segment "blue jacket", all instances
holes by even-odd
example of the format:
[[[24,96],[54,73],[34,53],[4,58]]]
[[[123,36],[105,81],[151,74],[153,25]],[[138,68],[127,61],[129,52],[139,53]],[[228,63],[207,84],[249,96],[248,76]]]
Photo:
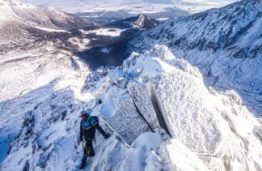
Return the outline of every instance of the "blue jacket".
[[[94,116],[90,116],[86,119],[81,121],[80,126],[80,141],[82,141],[84,137],[86,141],[91,140],[92,140],[95,138],[96,128],[106,139],[108,136],[104,130],[103,130],[99,124],[99,121],[98,117]]]

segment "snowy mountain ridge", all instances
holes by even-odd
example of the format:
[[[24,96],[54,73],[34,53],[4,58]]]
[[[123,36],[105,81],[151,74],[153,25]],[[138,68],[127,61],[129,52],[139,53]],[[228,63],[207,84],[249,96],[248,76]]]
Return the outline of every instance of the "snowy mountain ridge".
[[[7,20],[9,22],[13,21],[25,24],[37,26],[44,26],[49,28],[60,27],[64,27],[71,24],[72,28],[72,24],[76,24],[77,23],[72,23],[75,19],[71,16],[59,10],[52,7],[38,7],[28,4],[21,3],[20,1],[11,1],[1,0],[0,5],[1,11],[0,15],[1,21],[1,25],[5,23],[1,20]],[[76,25],[75,25],[76,28],[78,26]]]
[[[54,30],[45,30],[46,34],[54,36],[41,39],[39,46],[31,48],[24,46],[20,49],[13,48],[5,53],[1,54],[0,63],[1,92],[0,97],[0,143],[1,147],[0,160],[0,170],[21,170],[25,171],[56,170],[77,171],[83,152],[81,145],[77,143],[80,121],[79,114],[81,110],[92,111],[92,115],[99,116],[101,124],[112,136],[106,140],[98,133],[94,143],[96,156],[88,160],[87,167],[83,170],[100,171],[153,171],[157,170],[202,171],[208,170],[221,171],[262,171],[262,123],[260,119],[261,101],[261,62],[259,49],[254,56],[233,57],[239,49],[247,48],[247,54],[253,54],[253,49],[261,46],[259,30],[260,26],[260,9],[255,6],[260,6],[261,1],[253,0],[239,2],[220,9],[216,9],[186,17],[171,20],[134,38],[130,45],[133,51],[120,67],[101,68],[91,71],[88,65],[78,56],[66,48],[59,48],[54,40],[67,47],[75,46],[84,49],[92,48],[89,42],[104,36],[109,40],[121,33],[121,30],[109,28],[100,28],[96,30],[81,29],[73,33],[65,27],[62,33]],[[163,115],[170,137],[161,125],[152,101],[150,93],[154,94],[159,102],[158,106]],[[249,14],[247,19],[242,24],[237,15],[243,13]],[[33,37],[27,36],[28,41],[35,41]],[[139,112],[145,117],[148,123],[144,121]],[[154,132],[150,131],[148,124],[153,128]],[[216,21],[224,26],[215,25]],[[246,42],[243,38],[253,40]],[[154,91],[148,93],[149,88]],[[105,49],[103,53],[111,50]]]
[[[221,1],[213,0],[104,0],[90,1],[86,0],[82,1],[78,0],[63,1],[59,0],[47,0],[43,1],[37,0],[23,0],[23,1],[37,5],[51,5],[63,9],[68,12],[87,12],[94,11],[92,12],[99,11],[126,11],[130,13],[140,14],[141,13],[153,13],[163,11],[167,11],[173,8],[177,8],[185,10],[185,11],[193,13],[203,11],[212,8],[217,8],[236,1],[234,0],[219,0]]]
[[[211,49],[215,51],[219,49],[228,49],[235,52],[234,57],[239,57],[236,55],[243,55],[254,58],[256,54],[255,53],[256,49],[259,53],[259,44],[260,39],[259,34],[254,32],[259,32],[259,30],[254,30],[259,28],[259,24],[261,19],[261,9],[262,1],[258,0],[253,0],[249,1],[243,1],[232,4],[225,7],[221,9],[213,9],[206,12],[195,14],[191,16],[181,17],[177,19],[172,20],[145,34],[150,38],[158,40],[160,38],[157,36],[165,36],[161,39],[169,38],[169,46],[175,46],[179,48],[184,48],[188,50],[193,49],[197,49],[200,51],[204,51],[208,49]],[[246,53],[239,50],[246,51],[250,54],[244,54]],[[256,40],[252,42],[250,39],[252,38]],[[248,48],[250,49],[243,49]]]
[[[55,8],[51,7],[38,7],[28,4],[24,4],[19,1],[13,1],[1,0],[0,5],[0,38],[1,36],[0,45],[1,53],[7,51],[12,48],[20,48],[27,44],[27,48],[40,42],[35,39],[42,39],[45,37],[51,37],[47,34],[51,32],[56,32],[65,33],[68,29],[77,28],[86,24],[83,20],[79,18],[65,13]],[[34,40],[31,38],[34,37]]]
[[[40,103],[29,100],[33,109],[23,117],[24,122],[19,134],[13,142],[8,156],[1,165],[1,169],[11,169],[10,165],[16,165],[22,170],[28,166],[28,170],[38,170],[45,169],[52,170],[59,168],[63,170],[75,170],[81,156],[81,146],[76,146],[77,133],[79,128],[77,114],[82,108],[93,108],[92,114],[104,117],[119,133],[129,131],[128,138],[133,139],[132,147],[128,147],[112,137],[108,140],[104,140],[98,135],[96,146],[97,155],[89,163],[87,169],[94,170],[153,170],[157,169],[172,170],[260,170],[261,152],[261,125],[241,102],[241,98],[233,91],[219,92],[205,85],[201,74],[198,70],[183,59],[178,59],[164,46],[157,46],[143,54],[134,53],[126,60],[122,68],[110,71],[97,82],[95,89],[86,89],[90,95],[86,102],[72,100],[70,89],[57,91]],[[162,104],[166,122],[172,135],[172,139],[162,138],[160,129],[155,129],[156,133],[148,133],[143,124],[136,122],[130,123],[127,116],[134,116],[135,111],[130,102],[130,96],[127,92],[126,88],[132,85],[136,82],[135,86],[153,86]],[[150,105],[145,104],[146,98],[141,98],[142,106],[147,111],[151,111]],[[128,82],[121,87],[111,84],[118,80],[118,84],[122,82]],[[146,94],[145,89],[140,89],[138,96]],[[20,106],[16,106],[12,110],[19,110]],[[150,123],[158,123],[155,118]],[[102,104],[96,102],[101,98]],[[120,118],[121,122],[114,122]],[[153,141],[148,137],[155,137]],[[133,121],[139,119],[135,117]]]
[[[146,49],[157,44],[164,44],[171,48],[173,53],[180,58],[186,58],[192,64],[199,67],[204,76],[207,83],[219,88],[226,89],[235,89],[242,95],[245,102],[256,115],[261,115],[262,111],[261,100],[262,96],[261,89],[262,81],[260,76],[262,72],[261,67],[261,50],[262,46],[261,31],[261,21],[262,17],[261,6],[262,4],[260,0],[244,0],[227,6],[220,9],[214,9],[187,17],[181,17],[170,21],[149,31],[131,42],[131,47],[137,50],[142,49]],[[256,105],[252,104],[256,101]]]

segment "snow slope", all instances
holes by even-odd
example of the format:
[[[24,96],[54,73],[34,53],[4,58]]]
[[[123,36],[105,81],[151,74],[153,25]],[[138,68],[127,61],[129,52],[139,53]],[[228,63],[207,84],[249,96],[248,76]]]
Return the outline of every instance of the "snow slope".
[[[10,13],[15,14],[13,18],[10,18],[0,23],[4,25],[1,29],[1,43],[0,76],[1,80],[0,87],[0,119],[0,143],[1,147],[0,160],[0,170],[41,170],[45,169],[50,170],[74,170],[79,165],[82,150],[80,145],[76,144],[78,136],[79,126],[79,111],[86,109],[93,108],[97,101],[98,95],[104,92],[98,90],[82,93],[82,89],[90,72],[88,65],[83,62],[80,58],[74,55],[74,51],[83,48],[85,50],[93,38],[105,37],[108,42],[110,41],[107,37],[118,38],[122,30],[108,28],[102,29],[98,29],[93,32],[88,29],[74,30],[68,30],[67,25],[50,25],[44,21],[46,14],[41,12],[41,8],[26,6],[24,9],[22,4],[14,4],[10,1],[5,1],[5,9],[10,7]],[[121,152],[126,153],[132,157],[133,152],[129,152],[127,147],[114,138],[104,145],[100,137],[97,138],[102,151],[98,151],[100,158],[104,157],[104,160],[97,160],[92,167],[97,167],[96,164],[105,160],[116,160],[114,156],[125,157]],[[141,142],[141,147],[135,150],[134,156],[145,152],[144,142]],[[60,22],[64,22],[64,18],[56,15],[56,10],[51,13],[57,17]],[[145,144],[148,148],[147,153],[156,145]],[[134,136],[129,135],[129,139],[139,136],[141,132],[137,132]],[[101,165],[102,168],[112,167],[108,161],[106,165]],[[77,18],[72,17],[72,21],[78,21]],[[53,17],[48,15],[48,18],[53,21]],[[67,156],[63,153],[67,150]],[[120,147],[123,151],[118,151]],[[111,154],[116,152],[116,156]],[[95,87],[90,86],[92,90]],[[136,164],[140,161],[134,161]],[[61,14],[68,16],[66,13]],[[138,165],[136,167],[142,167]]]
[[[262,170],[262,132],[262,124],[259,118],[261,106],[260,81],[261,69],[260,50],[255,56],[239,59],[232,57],[238,49],[247,48],[246,52],[252,54],[250,50],[259,44],[260,37],[253,30],[259,31],[260,1],[254,0],[240,2],[221,9],[206,12],[183,18],[175,19],[145,33],[132,42],[133,54],[118,68],[99,68],[91,73],[87,65],[67,49],[59,49],[52,41],[40,42],[37,48],[28,48],[13,49],[1,55],[0,62],[1,93],[0,98],[0,170],[76,170],[81,160],[82,152],[81,145],[77,143],[79,128],[79,112],[83,110],[92,110],[92,115],[99,115],[102,127],[113,134],[109,139],[105,140],[98,133],[94,143],[96,156],[88,161],[88,167],[84,170],[127,171],[181,170],[186,171],[195,170],[240,171],[250,170],[258,171]],[[152,88],[159,102],[168,129],[171,134],[170,138],[163,129],[151,103],[148,87]],[[225,31],[231,30],[217,46],[217,39],[221,39],[221,35],[214,34],[210,37],[206,35],[224,27],[212,24],[211,20],[224,25]],[[249,13],[247,21],[236,19],[238,12]],[[150,131],[148,124],[139,115],[136,105],[154,130],[154,133]],[[229,47],[225,43],[235,35],[240,35]],[[201,22],[207,25],[204,30],[196,31]],[[94,33],[104,35],[111,31],[103,29]],[[61,31],[48,30],[53,34],[61,36]],[[81,37],[72,37],[81,44]],[[81,34],[88,34],[87,30],[81,29]],[[211,18],[205,17],[207,13],[211,13]],[[216,46],[209,46],[209,42],[215,43]],[[253,44],[253,40],[258,40],[257,45]],[[200,38],[210,38],[207,42]],[[62,32],[63,37],[69,35]],[[187,28],[188,33],[181,29]],[[218,16],[222,17],[221,21]]]
[[[171,20],[164,24],[148,32],[136,39],[131,43],[131,47],[136,50],[143,50],[158,44],[164,44],[171,48],[173,53],[179,58],[184,58],[194,65],[198,67],[203,74],[206,83],[220,89],[232,89],[237,91],[243,99],[244,102],[253,113],[258,116],[262,115],[261,96],[262,81],[260,76],[262,72],[261,53],[261,8],[262,4],[260,0],[244,0],[219,9],[215,9],[185,17]]]
[[[261,146],[261,135],[262,125],[251,114],[235,91],[218,91],[205,85],[200,71],[182,59],[178,59],[164,46],[156,46],[152,49],[142,54],[132,54],[125,62],[124,67],[111,71],[105,76],[100,77],[93,88],[84,90],[90,95],[85,100],[77,98],[83,95],[72,96],[72,91],[70,87],[54,92],[50,95],[34,100],[29,98],[41,95],[42,88],[23,97],[9,102],[8,106],[15,105],[12,111],[3,110],[8,117],[14,110],[19,111],[26,102],[26,98],[29,102],[24,109],[25,114],[22,118],[23,122],[18,135],[12,143],[9,154],[1,165],[1,169],[12,170],[12,166],[16,165],[18,170],[28,166],[29,170],[40,170],[44,168],[50,170],[75,170],[80,161],[81,153],[81,146],[76,145],[79,126],[78,112],[82,109],[94,108],[93,114],[103,116],[108,122],[101,120],[103,127],[107,128],[106,124],[111,124],[115,127],[118,133],[129,131],[126,136],[132,139],[132,146],[126,146],[112,136],[109,140],[105,140],[98,134],[95,145],[97,155],[90,161],[87,170],[157,170],[248,170],[261,170],[262,151]],[[171,140],[164,136],[158,125],[155,134],[143,130],[143,125],[136,122],[132,123],[127,117],[133,113],[131,106],[126,104],[124,99],[128,99],[127,87],[135,82],[142,86],[153,86],[161,102],[166,122],[172,135]],[[126,80],[127,86],[117,88],[111,84],[120,79],[117,85]],[[118,118],[123,120],[111,123],[110,118]],[[145,110],[151,110],[149,105],[144,104]],[[153,119],[150,123],[158,123],[157,119]],[[126,112],[123,117],[119,111]],[[101,98],[102,104],[96,102]],[[132,133],[136,132],[135,138]],[[146,93],[142,90],[141,94]],[[107,108],[101,106],[109,106]]]
[[[20,1],[8,0],[1,0],[0,3],[1,12],[0,14],[1,24],[3,24],[5,20],[6,21],[10,22],[14,21],[30,25],[36,25],[50,28],[51,27],[65,27],[65,26],[69,27],[73,27],[74,24],[75,28],[79,23],[77,23],[75,18],[55,8],[51,7],[38,7],[28,4],[21,3]]]
[[[47,32],[66,32],[68,29],[77,28],[88,24],[81,19],[75,16],[67,14],[55,8],[51,7],[38,7],[28,4],[24,4],[19,1],[7,0],[0,0],[0,38],[1,36],[0,45],[1,53],[7,51],[12,48],[17,48],[25,45],[27,49],[29,46],[33,46],[29,44],[37,44],[36,39],[48,37]]]

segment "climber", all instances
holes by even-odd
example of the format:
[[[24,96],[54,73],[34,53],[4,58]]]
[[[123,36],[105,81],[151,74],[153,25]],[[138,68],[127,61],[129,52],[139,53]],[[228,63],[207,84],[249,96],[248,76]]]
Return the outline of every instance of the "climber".
[[[94,116],[92,116],[88,113],[84,111],[81,112],[81,117],[82,119],[80,125],[80,141],[78,142],[82,142],[83,140],[84,154],[80,168],[84,168],[85,166],[86,161],[87,157],[91,157],[95,155],[94,149],[92,143],[95,137],[96,129],[103,135],[105,139],[109,138],[111,136],[103,130],[99,124],[99,120],[98,117]]]

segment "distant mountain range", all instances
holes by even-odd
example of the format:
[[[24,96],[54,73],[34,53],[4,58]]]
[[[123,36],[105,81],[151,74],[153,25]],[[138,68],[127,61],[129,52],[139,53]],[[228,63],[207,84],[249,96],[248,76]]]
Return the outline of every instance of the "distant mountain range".
[[[67,13],[53,7],[38,7],[31,5],[22,3],[18,1],[8,0],[0,0],[0,38],[1,36],[0,45],[1,53],[7,51],[11,48],[13,48],[27,45],[27,48],[32,45],[37,44],[36,41],[41,38],[41,40],[48,38],[47,32],[66,33],[66,30],[77,28],[87,25],[87,21]],[[92,25],[91,23],[88,24]]]
[[[87,12],[103,10],[106,11],[125,10],[129,11],[133,13],[140,13],[143,11],[159,12],[166,8],[173,8],[177,7],[187,11],[194,12],[202,11],[203,10],[216,7],[220,7],[229,3],[236,1],[237,0],[222,0],[218,1],[214,0],[199,0],[195,1],[191,0],[105,0],[91,1],[85,0],[87,1],[77,0],[64,1],[58,0],[47,0],[43,1],[39,0],[22,0],[36,5],[45,5],[43,6],[49,5],[54,6],[69,12]]]

